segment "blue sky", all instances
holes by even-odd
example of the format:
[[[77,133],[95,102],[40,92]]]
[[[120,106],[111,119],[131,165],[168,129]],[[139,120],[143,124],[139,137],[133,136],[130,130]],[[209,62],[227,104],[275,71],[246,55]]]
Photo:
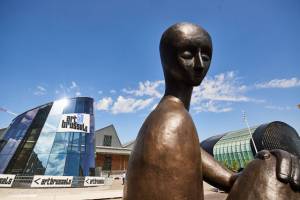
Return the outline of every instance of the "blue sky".
[[[242,110],[246,111],[250,126],[277,120],[284,121],[300,131],[300,110],[296,105],[300,103],[300,22],[300,2],[296,0],[250,0],[220,0],[212,1],[206,0],[188,1],[162,0],[158,1],[142,0],[95,0],[81,1],[77,0],[27,1],[1,0],[0,5],[0,106],[16,113],[21,113],[38,105],[64,97],[91,96],[95,101],[96,128],[101,128],[113,123],[123,143],[135,138],[140,127],[146,117],[159,100],[164,90],[163,74],[161,68],[158,46],[161,35],[166,28],[177,22],[187,21],[201,25],[211,34],[214,48],[212,64],[206,78],[200,87],[195,89],[190,110],[201,140],[213,135],[246,127],[242,119]],[[0,111],[0,127],[7,127],[14,116],[10,114]]]

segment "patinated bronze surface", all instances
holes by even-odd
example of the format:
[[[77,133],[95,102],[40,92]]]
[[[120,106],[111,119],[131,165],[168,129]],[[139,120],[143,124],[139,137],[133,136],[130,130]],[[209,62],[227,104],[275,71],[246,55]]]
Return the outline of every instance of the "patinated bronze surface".
[[[296,172],[290,169],[293,167],[289,165],[293,162],[291,162],[284,159],[289,159],[290,154],[286,152],[282,152],[281,153],[279,149],[279,153],[275,151],[278,156],[282,156],[286,158],[279,158],[275,156],[270,154],[268,151],[264,152],[260,152],[259,154],[264,155],[260,159],[256,159],[247,165],[246,169],[244,170],[242,174],[233,185],[227,198],[227,200],[300,200],[300,193],[295,191],[298,190],[299,192],[299,179],[297,179],[298,183],[294,183],[295,179],[290,176],[300,176],[299,175],[299,171]],[[299,162],[298,158],[294,160]],[[281,169],[281,172],[275,172]],[[278,181],[278,178],[279,178],[283,181]],[[283,177],[275,177],[279,175]]]
[[[199,85],[208,71],[212,55],[212,44],[211,39],[208,33],[197,25],[186,23],[180,23],[172,26],[164,32],[160,44],[160,53],[165,79],[166,86],[165,93],[159,104],[146,119],[140,130],[137,138],[135,147],[130,157],[127,175],[127,182],[124,199],[133,200],[203,200],[203,188],[202,183],[203,179],[217,187],[229,191],[234,188],[230,193],[229,198],[237,200],[242,199],[237,193],[244,193],[243,186],[238,185],[236,180],[244,180],[243,174],[236,174],[226,169],[216,161],[207,153],[203,150],[199,148],[199,141],[194,123],[188,112],[192,93],[193,87]],[[270,159],[270,162],[260,158],[264,162],[256,161],[259,171],[257,174],[267,176],[276,169],[278,178],[281,174],[294,172],[298,174],[297,176],[282,176],[281,181],[291,183],[293,178],[299,182],[299,163],[291,165],[292,161],[287,158],[291,155],[277,152],[277,156]],[[247,176],[247,186],[258,187],[255,176]],[[298,194],[291,189],[289,184],[282,183],[285,188],[294,194]],[[273,199],[265,194],[254,199]],[[249,173],[254,170],[251,166],[245,170]],[[261,187],[264,189],[257,188],[257,191],[264,193],[265,187]],[[260,179],[262,185],[270,179]],[[272,176],[272,183],[276,183],[279,181]],[[274,167],[276,159],[278,160],[276,168]],[[247,194],[251,196],[251,192],[247,190]],[[267,163],[269,167],[262,167]]]

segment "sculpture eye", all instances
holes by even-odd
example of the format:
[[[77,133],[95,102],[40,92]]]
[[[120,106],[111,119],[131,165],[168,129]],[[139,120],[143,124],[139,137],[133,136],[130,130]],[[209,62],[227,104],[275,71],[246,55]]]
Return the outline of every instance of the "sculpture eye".
[[[209,56],[205,54],[201,54],[201,57],[204,62],[206,62],[210,61],[210,57]]]
[[[180,56],[181,57],[185,59],[192,59],[194,57],[192,53],[189,51],[185,51],[181,53]]]

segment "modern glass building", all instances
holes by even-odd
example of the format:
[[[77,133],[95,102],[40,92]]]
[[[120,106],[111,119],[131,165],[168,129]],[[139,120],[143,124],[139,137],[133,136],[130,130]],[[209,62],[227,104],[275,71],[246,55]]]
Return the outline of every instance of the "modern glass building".
[[[246,164],[253,160],[254,156],[253,152],[252,152],[250,143],[251,137],[248,131],[249,130],[244,129],[238,131],[229,133],[225,135],[214,145],[213,150],[213,154],[216,160],[218,160],[229,168],[237,170],[246,166]],[[252,134],[256,128],[256,127],[251,129]]]
[[[211,137],[201,142],[201,147],[214,157],[217,160],[222,163],[230,169],[237,171],[244,168],[252,160],[253,160],[256,153],[248,129],[242,129],[240,130],[228,132],[224,134]],[[298,134],[294,128],[283,122],[277,121],[264,124],[250,128],[251,133],[258,151],[264,150],[281,149],[289,152],[297,156],[300,156],[300,139]]]
[[[81,176],[86,176],[91,175],[95,167],[95,159],[94,154],[95,150],[94,137],[94,126],[93,99],[86,97],[76,97],[78,98],[64,99],[45,104],[25,112],[15,118],[6,130],[0,143],[0,173],[13,174],[36,175],[58,175]]]

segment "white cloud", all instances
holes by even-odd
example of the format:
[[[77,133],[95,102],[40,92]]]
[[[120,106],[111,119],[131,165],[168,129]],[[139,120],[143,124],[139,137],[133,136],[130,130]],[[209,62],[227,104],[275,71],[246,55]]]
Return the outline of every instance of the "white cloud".
[[[148,96],[156,98],[158,98],[162,97],[161,89],[162,88],[160,87],[164,85],[164,81],[162,80],[153,81],[153,82],[146,80],[148,81],[143,82],[139,82],[139,86],[138,89],[126,89],[126,88],[122,90],[124,92],[128,94],[131,94],[135,96]]]
[[[80,91],[80,87],[78,85],[75,81],[71,81],[71,85],[69,87],[64,85],[65,84],[59,84],[59,88],[55,90],[55,94],[60,96],[67,97],[81,96],[82,95]]]
[[[116,90],[112,90],[114,89],[110,90],[111,95],[112,94],[115,94],[116,92]]]
[[[41,86],[37,86],[37,88],[41,91],[47,92],[46,91],[46,89],[45,88]]]
[[[41,96],[41,95],[45,95],[47,91],[44,87],[40,86],[37,86],[35,92],[34,90],[34,95]]]
[[[113,103],[113,101],[111,97],[105,97],[101,99],[95,104],[96,109],[99,110],[103,110],[107,111],[111,108],[110,107]]]
[[[70,89],[78,88],[77,87],[77,85],[75,81],[73,81],[72,80]]]
[[[256,99],[252,97],[248,96],[248,91],[254,88],[242,83],[241,80],[233,70],[215,75],[214,77],[207,76],[199,87],[194,88],[191,101],[191,109],[197,113],[200,112],[215,112],[213,113],[229,112],[234,109],[234,104],[241,102],[266,103],[265,100]],[[149,106],[149,110],[153,110],[157,105],[158,99],[162,97],[164,90],[164,80],[149,81],[139,82],[139,83],[137,88],[126,88],[122,89],[122,92],[127,94],[127,97],[119,96],[115,101],[110,97],[103,98],[96,104],[99,104],[99,110],[106,110],[114,114],[135,112],[143,109]],[[257,84],[255,88],[280,87],[284,88],[289,87],[294,87],[300,85],[300,80],[296,78],[289,79],[277,79],[261,84]],[[267,107],[265,108],[281,110],[290,108],[286,107],[265,106]],[[112,90],[109,92],[115,94],[116,90]],[[102,105],[105,109],[100,109]],[[144,98],[137,98],[142,97]]]
[[[269,106],[265,106],[265,108],[272,110],[285,111],[294,109],[289,106],[279,106],[267,105]]]
[[[250,88],[246,85],[242,84],[239,77],[237,77],[235,72],[229,71],[230,72],[221,73],[216,75],[212,77],[207,76],[199,87],[194,88],[194,90],[191,101],[191,109],[197,112],[213,112],[217,113],[224,112],[229,112],[233,110],[233,106],[227,106],[238,102],[246,102],[263,103],[264,100],[255,99],[250,97],[245,94]]]
[[[160,80],[154,81],[148,81],[140,82],[139,81],[139,85],[137,89],[129,89],[125,88],[121,90],[128,95],[127,97],[119,96],[115,102],[114,101],[113,105],[110,110],[113,114],[124,113],[130,113],[138,111],[143,109],[147,107],[154,102],[158,98],[162,97],[162,91],[163,91],[161,86],[164,85],[164,81]],[[114,90],[110,90],[111,95],[116,93],[116,91]],[[143,97],[145,96],[149,97],[145,99],[139,98],[136,97]]]
[[[153,101],[153,99],[151,98],[147,99],[143,100],[145,99],[126,98],[122,96],[119,96],[117,100],[118,101],[115,101],[111,109],[111,111],[113,114],[124,113],[130,113],[135,112],[139,110],[141,110],[150,105]]]
[[[145,108],[151,105],[152,105],[153,101],[155,104],[157,99],[158,98],[162,97],[162,87],[164,83],[164,81],[160,80],[156,81],[152,81],[154,82],[149,81],[139,82],[139,84],[138,88],[134,89],[123,89],[122,92],[127,93],[126,97],[122,96],[118,96],[118,97],[115,101],[110,97],[106,97],[101,99],[95,104],[97,110],[103,110],[108,111],[114,114],[123,113],[131,113],[136,112]],[[112,89],[110,92],[112,94],[116,94],[117,92],[118,91]],[[99,94],[102,94],[102,91],[98,91]],[[136,98],[139,97],[144,97],[149,96],[145,98]]]
[[[287,79],[274,79],[268,82],[260,83],[255,85],[257,89],[258,88],[288,88],[300,86],[300,80],[298,78],[294,77],[293,78]]]
[[[55,90],[55,94],[65,96],[63,97],[67,96],[67,92],[68,93],[66,88],[63,84],[59,84],[59,88]]]
[[[205,78],[203,82],[200,86],[195,88],[192,96],[192,100],[191,101],[192,105],[196,105],[208,100],[213,101],[239,102],[244,102],[253,101],[248,97],[244,95],[244,94],[247,89],[247,86],[242,84],[238,82],[238,78],[236,76],[234,72],[230,71],[230,72],[218,74],[213,77],[209,77]]]
[[[193,107],[193,110],[197,112],[195,113],[202,112],[212,112],[217,113],[228,112],[232,111],[232,108],[230,107],[223,107],[219,105],[217,105],[215,101],[209,100],[211,101],[204,102],[197,106]]]
[[[191,109],[197,112],[228,112],[234,109],[232,107],[227,105],[236,102],[262,102],[259,100],[253,99],[245,95],[248,88],[247,86],[240,83],[239,79],[233,71],[228,72],[219,74],[212,77],[206,77],[200,87],[195,88],[192,96],[191,105]],[[148,109],[153,110],[157,105],[157,100],[162,97],[164,90],[164,80],[151,81],[147,81],[139,82],[138,88],[132,89],[125,88],[121,91],[130,96],[125,97],[121,96],[120,95],[114,103],[112,99],[109,101],[112,106],[111,108],[104,107],[108,110],[114,114],[121,113],[129,113],[144,109],[146,107],[151,104],[152,106]],[[142,99],[136,97],[148,97],[148,99]],[[102,103],[103,99],[99,101]]]
[[[98,94],[103,94],[103,92],[104,91],[100,90],[99,89]]]

